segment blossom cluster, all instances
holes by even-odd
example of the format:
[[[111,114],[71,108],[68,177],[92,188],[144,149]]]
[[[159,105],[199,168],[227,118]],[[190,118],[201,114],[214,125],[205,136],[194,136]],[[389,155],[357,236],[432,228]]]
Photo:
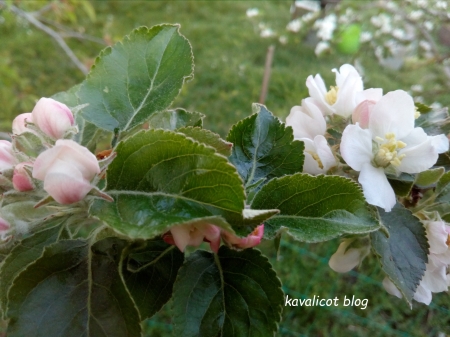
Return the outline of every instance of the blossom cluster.
[[[100,197],[112,202],[112,198],[100,191],[95,185],[102,177],[109,161],[105,160],[104,166],[101,170],[97,157],[86,148],[71,139],[78,131],[72,111],[64,104],[50,98],[41,98],[30,113],[24,113],[17,116],[12,123],[12,141],[0,140],[0,177],[9,177],[0,180],[0,184],[5,196],[9,195],[27,193],[29,199],[41,199],[35,206],[39,206],[54,201],[61,205],[69,205],[68,210],[73,209],[73,204],[82,201],[89,195]],[[187,246],[197,247],[204,241],[208,242],[213,251],[217,252],[222,241],[229,246],[238,249],[252,248],[260,243],[264,232],[264,225],[260,225],[246,237],[241,238],[212,224],[202,223],[203,224],[181,225],[172,227],[162,238],[168,243],[175,245],[183,252]],[[13,224],[22,220],[3,214],[0,208],[0,237],[3,242],[9,241],[17,230]],[[109,159],[114,157],[111,150],[107,150]],[[64,208],[58,207],[60,212]]]
[[[403,173],[414,174],[422,172],[434,166],[440,154],[449,150],[449,141],[445,134],[430,136],[420,127],[415,127],[415,121],[420,115],[411,96],[401,89],[383,94],[383,90],[379,88],[364,89],[362,78],[353,66],[346,64],[332,71],[336,73],[336,85],[327,90],[321,75],[309,76],[306,81],[310,97],[304,99],[300,106],[294,106],[286,120],[286,124],[292,127],[295,138],[305,143],[305,155],[304,172],[314,175],[332,173],[357,178],[362,187],[365,198],[368,203],[390,212],[397,202],[397,197],[387,177],[397,177]],[[431,247],[426,273],[416,293],[415,299],[428,304],[431,300],[431,292],[447,291],[449,284],[449,276],[445,273],[450,263],[448,246],[450,242],[450,227],[442,221],[425,223]],[[335,254],[330,258],[329,266],[337,272],[346,272],[360,264],[369,253],[369,237],[351,237],[343,240]],[[337,140],[328,133],[334,128],[341,132],[340,142],[332,144],[328,140]],[[394,291],[388,278],[384,283],[390,285],[386,288],[392,293],[399,294],[398,290]]]

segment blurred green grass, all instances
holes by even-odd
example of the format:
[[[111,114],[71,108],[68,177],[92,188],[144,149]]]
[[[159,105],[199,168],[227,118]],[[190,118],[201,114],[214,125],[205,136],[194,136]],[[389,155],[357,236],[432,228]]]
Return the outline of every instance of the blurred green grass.
[[[266,106],[280,118],[286,117],[292,106],[297,105],[308,95],[305,84],[306,76],[320,72],[328,85],[334,84],[332,69],[353,61],[352,57],[332,54],[317,59],[312,47],[292,36],[290,44],[280,44],[276,38],[262,39],[245,13],[248,8],[257,7],[263,16],[262,20],[281,33],[290,18],[289,1],[94,1],[97,20],[93,23],[81,10],[77,12],[77,22],[71,25],[84,30],[91,35],[118,41],[134,28],[143,25],[150,26],[161,23],[181,23],[181,32],[191,41],[195,59],[195,78],[185,85],[174,105],[201,112],[206,115],[205,126],[225,136],[232,124],[251,114],[251,104],[259,99],[267,48],[272,44],[276,46]],[[387,294],[381,286],[383,276],[374,257],[365,260],[360,270],[342,275],[334,273],[327,265],[328,258],[337,249],[338,241],[312,245],[296,243],[286,238],[281,248],[281,259],[277,260],[273,249],[267,244],[261,248],[268,254],[284,285],[285,291],[293,297],[311,297],[316,294],[322,298],[347,297],[352,295],[370,300],[366,310],[340,307],[336,309],[289,307],[284,310],[279,336],[439,336],[440,331],[450,336],[449,298],[447,293],[434,295],[433,305],[429,307],[415,303],[413,310],[403,301]],[[18,20],[10,13],[3,10],[0,14],[3,19],[0,25],[1,46],[0,51],[0,131],[9,131],[12,119],[19,113],[30,111],[39,97],[48,96],[67,89],[83,80],[83,76],[50,37]],[[438,79],[438,68],[431,66],[412,70],[407,68],[397,71],[382,68],[369,52],[361,52],[358,57],[365,70],[365,87],[383,87],[385,92],[397,89],[409,90],[412,84],[423,84],[429,90],[424,96],[426,104],[438,100],[445,106],[450,104],[450,97]],[[148,336],[170,336],[170,302],[161,312],[143,324]],[[90,63],[102,48],[99,44],[72,39],[67,41],[81,59]],[[38,2],[19,1],[16,5],[28,10],[35,10],[43,5]]]

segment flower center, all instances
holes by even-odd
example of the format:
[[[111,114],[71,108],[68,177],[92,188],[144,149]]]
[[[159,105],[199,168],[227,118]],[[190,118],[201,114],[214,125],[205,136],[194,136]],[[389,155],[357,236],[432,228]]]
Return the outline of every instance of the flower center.
[[[339,88],[336,86],[330,86],[330,90],[325,94],[325,99],[328,104],[331,105],[335,104],[335,103],[337,100],[337,96]]]
[[[401,164],[401,160],[407,155],[404,154],[398,155],[397,150],[404,148],[407,144],[401,141],[397,141],[394,133],[387,133],[384,139],[380,137],[375,138],[378,144],[378,148],[376,153],[374,159],[376,166],[385,168],[390,165],[397,167]]]
[[[318,164],[319,168],[322,169],[324,168],[323,164],[320,158],[317,153],[316,153],[312,151],[307,151],[313,158]]]

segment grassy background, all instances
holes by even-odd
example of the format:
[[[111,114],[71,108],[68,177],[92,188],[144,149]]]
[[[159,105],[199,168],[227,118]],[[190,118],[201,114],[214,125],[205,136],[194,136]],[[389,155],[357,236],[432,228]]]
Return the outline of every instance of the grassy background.
[[[56,18],[61,23],[113,42],[118,41],[134,28],[143,25],[150,26],[161,23],[181,23],[181,31],[192,43],[195,59],[195,79],[185,85],[174,105],[201,112],[206,115],[205,126],[225,136],[231,125],[251,113],[251,104],[259,99],[267,47],[272,44],[276,47],[268,96],[265,105],[282,119],[289,113],[291,107],[298,104],[308,95],[305,84],[306,76],[320,72],[329,85],[334,83],[334,76],[330,70],[345,63],[354,61],[354,57],[332,54],[317,59],[312,47],[290,35],[290,43],[283,45],[275,38],[264,39],[259,36],[254,24],[262,20],[281,33],[290,17],[289,10],[291,1],[110,1],[95,1],[96,21],[91,20],[77,5],[73,9],[77,19],[69,23],[63,18]],[[338,240],[322,244],[310,245],[295,243],[287,238],[282,245],[278,261],[269,242],[261,247],[269,257],[283,282],[286,292],[292,297],[344,298],[352,295],[370,300],[367,309],[338,307],[333,309],[315,308],[285,308],[279,336],[441,336],[450,335],[449,294],[442,293],[434,296],[433,305],[429,307],[416,303],[412,310],[402,301],[387,294],[380,284],[383,276],[374,257],[366,259],[359,270],[342,275],[333,272],[327,265],[328,258],[337,248]],[[36,99],[65,90],[83,80],[83,76],[72,64],[51,38],[20,20],[8,12],[0,10],[0,102],[0,131],[8,131],[15,115],[31,110]],[[439,70],[433,66],[395,71],[381,68],[369,52],[360,52],[358,58],[365,70],[365,87],[383,87],[385,92],[396,89],[409,90],[412,84],[425,85],[425,104],[439,101],[445,105],[450,105],[450,98],[439,79]],[[170,303],[151,320],[144,323],[148,336],[170,336]],[[67,42],[86,64],[91,64],[103,46],[93,42],[72,39]],[[258,7],[263,18],[253,22],[246,17],[245,12],[249,7]],[[43,6],[40,2],[20,1],[16,4],[25,10],[35,10]]]

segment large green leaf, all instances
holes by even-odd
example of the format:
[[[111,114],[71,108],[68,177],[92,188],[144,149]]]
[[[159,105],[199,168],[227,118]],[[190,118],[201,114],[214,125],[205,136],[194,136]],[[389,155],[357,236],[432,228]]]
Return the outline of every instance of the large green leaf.
[[[182,127],[202,127],[204,115],[200,113],[196,112],[189,112],[183,109],[178,108],[178,109],[159,112],[152,114],[148,121],[149,127],[155,129],[160,128],[168,130],[175,130]]]
[[[342,177],[321,175],[316,177],[306,174],[297,174],[274,179],[264,186],[255,197],[252,204],[252,208],[257,209],[271,208],[280,210],[280,214],[275,216],[264,222],[265,226],[265,237],[273,239],[280,230],[284,229],[297,240],[301,241],[312,242],[326,241],[344,234],[360,234],[374,231],[379,228],[379,223],[366,206],[362,192],[358,185],[350,180]]]
[[[9,292],[9,302],[8,315],[10,319],[8,329],[8,336],[14,337],[25,336],[42,336],[51,337],[56,336],[129,337],[140,336],[140,319],[136,308],[120,277],[118,270],[118,265],[125,242],[114,237],[97,242],[91,247],[88,241],[80,240],[68,240],[60,241],[46,248],[42,257],[32,264],[16,278]]]
[[[209,223],[231,230],[229,223],[236,229],[245,225],[254,226],[259,224],[261,213],[253,220],[255,213],[246,218],[247,212],[243,213],[245,197],[242,182],[234,167],[223,156],[216,154],[213,148],[199,143],[179,133],[153,129],[141,132],[119,144],[117,148],[117,156],[107,170],[107,193],[116,200],[112,203],[102,200],[95,201],[90,212],[100,218],[116,230],[132,238],[150,239],[167,231],[172,225]]]
[[[0,270],[0,298],[1,308],[3,312],[6,312],[7,304],[7,293],[17,275],[28,267],[33,262],[40,258],[45,247],[57,241],[66,218],[60,218],[51,221],[40,231],[35,233],[31,236],[24,239],[14,247],[10,254],[6,258],[3,263]]]
[[[129,254],[123,265],[122,274],[126,284],[140,312],[141,319],[149,318],[159,311],[166,302],[171,298],[173,286],[179,269],[184,261],[184,254],[180,252],[176,246],[169,245],[159,238],[152,240],[147,240],[143,246],[133,249]]]
[[[262,337],[273,336],[278,327],[284,300],[280,281],[266,258],[257,250],[249,249],[238,252],[222,246],[217,256],[205,251],[198,251],[191,255],[181,269],[174,287],[173,308],[173,315],[174,331],[176,336],[191,337],[197,336],[208,337]]]
[[[280,177],[284,175],[293,174],[302,171],[304,159],[304,144],[300,141],[294,141],[292,127],[285,127],[264,105],[254,104],[253,107],[255,114],[245,119],[234,125],[226,139],[233,144],[232,154],[230,160],[236,167],[239,173],[245,182],[246,189],[261,179],[269,180],[275,177]]]
[[[374,250],[380,258],[383,269],[389,277],[402,293],[407,301],[411,303],[414,293],[422,278],[426,267],[428,248],[425,229],[419,220],[408,210],[398,203],[389,213],[379,208],[379,213],[381,221],[384,226],[389,232],[389,237],[380,231],[371,233],[372,246]]]
[[[128,36],[111,48],[107,48],[100,54],[86,79],[77,94],[81,103],[90,103],[80,112],[83,118],[101,128],[111,131],[118,129],[124,131],[143,123],[155,112],[166,110],[178,94],[185,80],[192,77],[193,71],[193,58],[190,44],[178,31],[180,26],[164,24],[150,28],[143,27],[136,29]]]

